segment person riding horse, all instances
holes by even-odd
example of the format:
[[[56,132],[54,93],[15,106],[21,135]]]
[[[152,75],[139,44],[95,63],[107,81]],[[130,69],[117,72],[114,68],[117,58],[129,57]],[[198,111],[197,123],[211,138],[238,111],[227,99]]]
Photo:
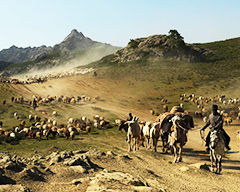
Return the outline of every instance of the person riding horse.
[[[227,150],[231,150],[231,148],[229,146],[230,138],[223,128],[223,124],[222,115],[221,115],[217,112],[218,108],[218,105],[212,105],[212,110],[214,112],[210,114],[208,120],[204,126],[202,127],[200,131],[204,131],[210,124],[210,130],[206,138],[206,142],[205,146],[207,147],[206,151],[209,152],[209,148],[210,138],[211,131],[216,130],[221,130],[225,142],[225,146]]]

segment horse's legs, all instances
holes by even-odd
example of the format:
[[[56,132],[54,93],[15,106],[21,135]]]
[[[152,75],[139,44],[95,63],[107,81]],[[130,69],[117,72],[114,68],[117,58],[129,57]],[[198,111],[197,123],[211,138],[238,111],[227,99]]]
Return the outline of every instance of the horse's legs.
[[[137,146],[136,148],[137,144],[137,138],[133,138],[133,151],[136,151]]]
[[[177,162],[181,162],[182,160],[182,146],[180,144],[179,149],[179,156],[177,160]]]
[[[164,143],[165,140],[163,135],[161,135],[162,145],[162,151],[164,154],[165,150],[165,141]]]
[[[154,151],[157,152],[157,148],[158,138],[157,136],[155,139],[154,137],[154,142],[155,140],[154,145]]]
[[[148,150],[149,149],[150,141],[149,137],[147,135],[145,139],[146,143],[146,149]]]
[[[215,171],[214,170],[213,165],[214,158],[213,157],[213,152],[211,148],[210,152],[210,156],[211,164],[211,172]]]
[[[174,143],[173,147],[174,153],[174,159],[173,163],[176,163],[177,161],[177,155],[178,157],[177,152],[177,147]]]
[[[218,160],[218,172],[219,174],[222,170],[222,166],[221,161],[222,163],[222,157],[223,156],[219,155]]]
[[[131,144],[131,136],[127,135],[128,141],[127,139],[128,147],[128,151],[131,152],[132,151]]]

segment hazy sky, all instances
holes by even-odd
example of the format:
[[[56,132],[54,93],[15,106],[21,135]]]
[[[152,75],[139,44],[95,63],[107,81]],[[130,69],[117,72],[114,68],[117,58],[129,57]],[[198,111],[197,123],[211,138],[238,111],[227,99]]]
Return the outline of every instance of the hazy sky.
[[[42,45],[51,46],[61,42],[74,28],[93,40],[118,46],[125,47],[130,39],[145,37],[157,34],[168,34],[170,29],[175,29],[183,36],[186,43],[199,43],[210,42],[240,37],[240,26],[239,22],[240,16],[240,0],[0,0],[0,50],[9,48],[13,45],[24,48],[29,46],[33,47]]]

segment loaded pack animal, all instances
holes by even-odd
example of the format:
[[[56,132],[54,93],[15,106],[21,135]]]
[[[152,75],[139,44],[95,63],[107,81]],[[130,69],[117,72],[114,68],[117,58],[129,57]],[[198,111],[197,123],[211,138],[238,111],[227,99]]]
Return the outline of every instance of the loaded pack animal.
[[[215,162],[216,171],[214,172],[219,173],[222,171],[222,158],[224,154],[225,150],[225,145],[222,133],[221,134],[221,130],[215,130],[211,132],[210,137],[210,141],[209,145],[210,151],[211,169],[211,171],[214,171],[214,164]]]
[[[182,114],[176,114],[171,120],[173,124],[173,125],[171,128],[172,132],[170,134],[169,141],[174,153],[174,158],[173,163],[181,162],[182,160],[182,149],[185,144],[186,144],[187,140],[187,133],[191,128],[186,122],[183,117]]]
[[[181,121],[184,122],[189,129],[194,127],[193,117],[186,113],[184,113],[184,111],[181,107],[177,106],[174,106],[171,110],[170,112],[166,112],[159,115],[156,120],[155,122],[159,122],[160,134],[162,142],[162,151],[166,153],[170,148],[169,141],[169,134],[174,130],[171,130],[172,125],[173,127],[173,123],[171,120],[176,114],[180,114],[181,116]]]

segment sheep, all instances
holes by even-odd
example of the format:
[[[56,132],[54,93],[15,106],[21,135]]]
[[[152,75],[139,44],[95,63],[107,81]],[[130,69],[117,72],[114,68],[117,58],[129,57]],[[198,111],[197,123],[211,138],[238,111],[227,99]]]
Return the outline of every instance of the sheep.
[[[232,118],[230,117],[225,117],[224,119],[225,125],[230,125],[231,122],[232,124]]]
[[[53,111],[52,115],[56,117],[58,116],[58,115],[57,111]]]
[[[203,119],[203,122],[206,123],[208,118],[206,115]]]
[[[29,122],[31,122],[35,119],[34,118],[31,113],[29,116]]]
[[[91,131],[91,126],[87,126],[86,129],[87,134],[89,134]]]
[[[98,101],[100,100],[100,96],[97,96],[97,95],[93,98]]]
[[[98,124],[97,120],[94,120],[94,128],[97,129],[98,129]]]
[[[20,124],[23,126],[25,126],[25,122],[26,124],[25,120],[22,120]]]
[[[82,116],[81,115],[80,120],[85,121],[88,119],[84,116]]]
[[[150,114],[154,116],[155,114],[155,112],[152,108],[150,111]]]
[[[68,121],[66,121],[70,124],[73,124],[74,118],[68,118]]]
[[[40,131],[36,132],[36,138],[39,140],[41,140],[41,137],[42,135]]]
[[[119,119],[115,119],[115,124],[119,126],[120,126],[121,120]]]
[[[52,122],[53,126],[57,126],[57,121],[55,120]]]
[[[12,131],[9,135],[9,137],[14,138],[16,137],[16,134],[13,132]]]
[[[100,123],[99,123],[101,128],[105,127],[108,123],[109,125],[109,122],[105,120],[101,120]]]
[[[37,115],[34,116],[35,122],[40,122],[41,119],[42,118]]]
[[[54,125],[51,129],[53,137],[56,137],[58,133],[57,131],[57,127],[55,126]]]
[[[198,117],[202,118],[202,111],[200,109],[199,111],[195,111],[195,115]]]

